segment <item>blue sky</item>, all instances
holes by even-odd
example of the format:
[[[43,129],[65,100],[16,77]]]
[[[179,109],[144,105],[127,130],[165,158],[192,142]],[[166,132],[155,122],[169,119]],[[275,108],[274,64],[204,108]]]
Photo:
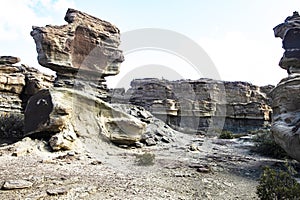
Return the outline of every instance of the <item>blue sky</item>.
[[[263,1],[229,0],[225,1],[217,0],[206,1],[202,0],[153,0],[149,1],[135,0],[63,0],[0,0],[0,38],[1,46],[0,55],[12,55],[19,56],[24,63],[40,68],[36,60],[35,44],[29,33],[32,25],[44,26],[48,24],[64,24],[64,14],[69,6],[110,22],[116,25],[122,33],[142,28],[157,28],[171,30],[184,35],[192,40],[204,49],[214,63],[220,75],[221,79],[226,80],[247,81],[258,85],[275,84],[287,75],[278,65],[283,52],[280,39],[274,38],[273,27],[280,23],[294,11],[300,10],[300,1],[294,0],[267,0]],[[184,73],[179,70],[188,68],[186,63],[178,58],[159,52],[146,51],[124,56],[126,60],[122,66],[119,78],[142,65],[165,65],[171,68],[178,69],[178,73]],[[197,78],[191,70],[190,77],[187,72],[184,78]],[[117,81],[119,77],[111,79]],[[117,83],[109,83],[113,86]]]

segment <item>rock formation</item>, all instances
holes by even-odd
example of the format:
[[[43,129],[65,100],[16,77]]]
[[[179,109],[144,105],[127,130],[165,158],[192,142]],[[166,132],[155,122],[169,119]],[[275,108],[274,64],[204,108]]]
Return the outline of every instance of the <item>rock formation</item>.
[[[15,57],[11,56],[1,56],[0,59],[0,121],[0,137],[12,138],[15,137],[21,137],[23,132],[23,112],[27,102],[27,100],[41,89],[49,88],[53,85],[54,77],[49,75],[44,74],[33,68],[31,68],[23,64],[19,65],[13,65],[20,62],[20,58]]]
[[[208,79],[172,81],[153,79],[138,79],[131,82],[131,88],[126,92],[120,89],[113,90],[112,95],[112,101],[125,103],[127,102],[144,107],[157,117],[161,119],[174,128],[186,132],[198,132],[212,130],[210,131],[222,130],[222,129],[234,132],[245,132],[263,127],[269,123],[272,111],[269,105],[270,103],[267,94],[274,86],[268,86],[260,87],[244,82],[227,82]]]
[[[74,9],[68,9],[65,18],[68,24],[60,26],[33,27],[31,35],[35,41],[39,64],[56,72],[56,78],[41,73],[37,70],[30,68],[25,65],[17,66],[20,58],[7,56],[0,57],[0,115],[21,116],[18,120],[19,135],[49,139],[49,143],[53,150],[68,150],[90,145],[98,149],[100,142],[112,142],[121,146],[135,145],[140,148],[144,144],[150,146],[160,142],[169,143],[175,140],[176,131],[172,130],[165,122],[177,130],[195,133],[206,131],[218,132],[223,129],[235,132],[243,132],[259,128],[267,124],[270,119],[271,111],[266,95],[273,86],[259,87],[245,82],[226,82],[207,79],[171,81],[152,79],[145,79],[135,80],[131,83],[132,88],[126,92],[123,88],[110,93],[105,83],[105,76],[116,75],[119,71],[119,66],[124,59],[122,51],[118,49],[120,42],[120,32],[114,25]],[[9,126],[5,128],[1,127],[0,134],[12,133],[6,130],[17,130]],[[2,125],[6,125],[9,117],[0,117]],[[154,118],[151,112],[160,119]],[[16,121],[15,116],[12,121]]]
[[[300,30],[300,17],[298,12],[294,12],[292,16],[288,17],[285,21],[274,28],[275,37],[279,37],[282,39],[283,47],[285,50],[284,54],[280,61],[279,65],[289,73],[288,77],[281,80],[279,84],[271,91],[273,113],[274,117],[272,127],[271,129],[277,143],[292,157],[300,161],[300,144],[299,140],[300,132],[300,111],[299,113],[300,105],[300,36],[299,38]]]
[[[117,144],[130,145],[140,141],[142,135],[146,130],[146,123],[120,110],[113,107],[104,101],[108,99],[104,77],[117,74],[119,71],[119,65],[123,60],[122,52],[118,48],[120,42],[120,38],[119,30],[113,25],[108,22],[98,19],[87,14],[73,9],[68,9],[65,19],[69,24],[60,26],[33,27],[31,34],[35,41],[38,54],[38,60],[40,64],[53,70],[57,73],[57,77],[54,83],[54,87],[47,90],[42,90],[29,99],[25,112],[25,135],[41,135],[46,134],[51,136],[50,143],[51,147],[55,150],[66,149],[72,149],[76,145],[77,137],[81,137],[81,141],[87,140],[91,141],[101,137],[104,140],[109,140]]]
[[[108,98],[107,93],[107,89],[104,77],[119,74],[119,65],[124,59],[122,52],[118,48],[120,41],[120,33],[119,29],[110,23],[73,9],[68,9],[64,20],[69,24],[60,26],[33,27],[31,34],[36,44],[36,48],[38,55],[38,62],[43,66],[54,70],[57,74],[57,79],[55,83],[55,87],[67,87],[71,88],[76,87],[80,88],[84,87],[85,91],[104,99]]]

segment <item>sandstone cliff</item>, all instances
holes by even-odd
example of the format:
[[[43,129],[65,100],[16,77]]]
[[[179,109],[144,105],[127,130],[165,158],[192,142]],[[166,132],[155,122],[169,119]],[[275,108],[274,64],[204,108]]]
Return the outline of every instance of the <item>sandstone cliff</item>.
[[[263,127],[269,124],[272,111],[269,105],[270,103],[267,95],[274,86],[268,86],[260,87],[244,82],[227,82],[208,79],[190,80],[171,81],[155,79],[139,79],[132,81],[130,89],[126,92],[120,88],[112,91],[113,96],[111,101],[116,102],[130,103],[144,107],[156,116],[164,121],[168,124],[177,129],[186,132],[213,131],[225,129],[234,132],[245,132]]]
[[[300,144],[299,140],[300,132],[299,128],[300,126],[300,116],[299,112],[300,106],[300,39],[299,35],[300,33],[300,17],[298,12],[294,12],[292,16],[288,17],[285,21],[274,28],[275,37],[279,37],[282,39],[283,47],[285,50],[284,54],[280,61],[279,65],[288,72],[288,77],[281,80],[271,93],[272,99],[272,105],[274,116],[273,124],[271,129],[277,143],[281,145],[287,152],[291,156],[299,161],[300,161]]]

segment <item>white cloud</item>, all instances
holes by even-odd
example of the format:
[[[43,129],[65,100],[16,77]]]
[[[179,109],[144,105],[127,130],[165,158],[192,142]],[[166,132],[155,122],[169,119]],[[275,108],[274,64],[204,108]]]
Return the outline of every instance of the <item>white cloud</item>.
[[[33,40],[30,35],[30,31],[32,30],[31,26],[44,26],[48,24],[59,24],[63,23],[64,14],[69,7],[75,7],[74,0],[11,0],[7,1],[0,1],[0,40],[1,44],[0,55],[9,55],[18,56],[21,58],[22,62],[38,68],[40,67],[36,59],[37,54],[35,50],[35,46]]]
[[[271,37],[267,40],[265,39],[248,38],[243,32],[227,32],[223,37],[215,38],[200,38],[199,43],[209,55],[215,64],[223,80],[239,81],[247,81],[252,83],[261,85],[270,84],[276,84],[287,74],[277,65],[280,59],[283,51],[279,40]]]
[[[32,24],[33,25],[43,26],[50,23],[53,23],[57,20],[53,17],[48,16],[57,16],[57,14],[61,14],[65,13],[68,7],[75,7],[73,0],[21,0],[11,0],[9,1],[0,1],[0,40],[28,39]]]

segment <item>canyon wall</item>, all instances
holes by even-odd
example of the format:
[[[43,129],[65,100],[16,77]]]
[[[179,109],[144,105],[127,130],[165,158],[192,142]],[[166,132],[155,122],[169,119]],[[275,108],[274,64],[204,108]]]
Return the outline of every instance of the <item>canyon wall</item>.
[[[158,79],[136,79],[131,82],[131,88],[127,91],[120,89],[116,89],[112,91],[112,102],[118,102],[129,103],[143,107],[162,120],[176,129],[181,131],[194,133],[204,131],[228,130],[237,133],[246,132],[267,126],[269,125],[271,118],[272,111],[270,107],[270,102],[267,95],[273,87],[270,85],[261,87],[245,82],[230,82],[207,79],[170,81]]]

